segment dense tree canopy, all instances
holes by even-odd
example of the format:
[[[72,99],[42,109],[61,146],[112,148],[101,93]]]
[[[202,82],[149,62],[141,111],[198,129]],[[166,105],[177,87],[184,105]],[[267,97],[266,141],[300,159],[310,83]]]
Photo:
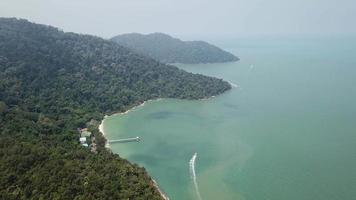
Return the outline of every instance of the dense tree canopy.
[[[170,98],[198,99],[218,94],[230,89],[230,85],[222,80],[186,72],[175,67],[162,64],[152,59],[141,56],[115,43],[97,37],[64,32],[50,26],[40,25],[12,18],[0,18],[0,199],[162,199],[144,169],[128,162],[105,150],[104,145],[99,145],[98,154],[93,154],[86,148],[79,145],[77,128],[87,127],[89,121],[93,119],[99,121],[107,114],[125,110],[145,100],[161,97]],[[100,144],[104,139],[95,126],[89,127]]]
[[[208,63],[228,62],[240,60],[236,56],[217,47],[208,43],[201,41],[182,41],[165,34],[161,33],[156,33],[145,35],[134,33],[129,34],[125,34],[114,37],[111,40],[116,42],[121,45],[125,46],[134,50],[141,54],[149,56],[155,59],[165,63],[183,63],[187,64]]]

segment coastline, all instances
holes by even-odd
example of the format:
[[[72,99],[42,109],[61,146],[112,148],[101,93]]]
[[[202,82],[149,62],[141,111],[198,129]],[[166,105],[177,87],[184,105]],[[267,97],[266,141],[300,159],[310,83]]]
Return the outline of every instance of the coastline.
[[[110,117],[108,116],[110,115],[105,115],[98,128],[99,130],[99,131],[106,140],[105,146],[107,149],[111,149],[110,145],[108,141],[108,137],[107,139],[104,128],[104,122],[107,117]],[[153,100],[148,100],[138,105],[134,106],[126,111],[125,112],[121,112],[115,113],[111,115],[110,116],[124,115],[132,111],[137,108],[143,106],[147,101],[151,101]]]
[[[130,112],[135,110],[136,109],[145,105],[145,103],[152,101],[159,101],[165,99],[163,98],[158,98],[156,99],[152,99],[144,101],[141,104],[134,106],[131,108],[123,112],[118,112],[111,115],[110,116],[124,115],[129,113]],[[110,145],[107,141],[108,139],[105,134],[104,125],[104,120],[110,115],[105,115],[98,128],[100,133],[101,133],[106,140],[106,142],[105,147],[109,149],[110,149]],[[205,101],[210,100],[216,97],[217,96],[212,96],[199,99],[196,100],[200,101]],[[229,81],[227,81],[230,85],[232,90],[234,88],[239,88],[239,86],[238,85],[233,83]]]
[[[127,114],[132,111],[140,107],[145,105],[146,102],[155,101],[159,101],[163,99],[161,98],[157,98],[159,99],[155,99],[147,100],[142,103],[138,105],[134,106],[126,111],[125,112],[121,112],[115,113],[113,115],[109,115],[112,116],[123,115]],[[108,139],[105,134],[104,125],[104,120],[108,117],[110,116],[106,115],[105,115],[98,128],[99,130],[99,131],[106,140],[105,147],[106,148],[111,151],[111,149],[110,145],[108,141]],[[150,177],[152,184],[157,190],[160,194],[163,199],[165,200],[169,200],[169,197],[163,192],[162,191],[158,185],[158,183],[151,177]]]
[[[105,139],[106,143],[105,141],[105,148],[110,149],[111,149],[108,141],[107,140],[106,135],[105,137],[104,125],[104,121],[108,116],[109,115],[105,115],[98,128],[99,130],[99,131]]]
[[[159,99],[155,99],[147,100],[138,105],[134,106],[126,111],[124,112],[118,112],[111,115],[110,116],[124,115],[127,114],[132,111],[140,107],[144,106],[146,102],[154,101],[158,101],[163,99],[161,98],[157,98]],[[104,125],[104,121],[108,116],[109,118],[109,115],[105,115],[98,128],[100,133],[107,139],[105,135]],[[108,146],[110,145],[108,144],[107,144]]]
[[[237,84],[233,83],[229,81],[227,81],[230,85],[232,88],[238,88],[240,86]]]
[[[162,192],[162,191],[159,187],[156,181],[151,177],[152,183],[153,181],[153,186],[157,189],[161,196],[164,200],[170,200],[168,196]]]
[[[130,112],[135,110],[136,109],[145,105],[145,103],[152,101],[159,101],[164,99],[162,98],[156,98],[158,99],[153,99],[147,100],[138,105],[134,106],[126,111],[125,112],[121,112],[115,113],[111,115],[110,116],[124,115],[129,113]],[[111,150],[110,143],[109,145],[108,139],[105,134],[104,125],[104,120],[108,117],[110,117],[107,115],[105,115],[98,128],[99,130],[99,131],[106,140],[105,147],[109,150]],[[158,185],[158,183],[151,177],[150,176],[153,185],[157,190],[160,193],[161,197],[165,200],[169,200],[169,197],[163,192],[162,191]],[[198,99],[196,100],[200,101],[205,101],[210,100],[216,97],[215,95],[209,97]],[[240,87],[236,84],[232,83],[228,81],[228,82],[232,88],[237,88]]]
[[[231,87],[232,88],[230,89],[239,88],[239,85],[231,82],[229,81],[227,81],[228,83]],[[218,96],[214,96],[214,95],[209,97],[198,99],[198,101],[204,101],[213,99],[214,98]],[[220,93],[219,95],[221,95]]]

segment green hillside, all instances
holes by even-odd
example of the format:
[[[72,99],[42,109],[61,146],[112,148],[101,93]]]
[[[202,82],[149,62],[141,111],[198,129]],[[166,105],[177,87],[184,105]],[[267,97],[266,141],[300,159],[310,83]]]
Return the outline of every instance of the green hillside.
[[[27,21],[10,18],[0,18],[0,199],[161,199],[149,176],[144,169],[109,152],[104,148],[105,140],[97,129],[98,124],[105,114],[123,111],[148,99],[165,98],[199,99],[222,93],[231,88],[228,83],[220,79],[189,73],[172,66],[162,64],[154,60],[134,53],[130,50],[115,43],[97,37],[64,32],[53,27],[31,23]],[[87,148],[79,145],[77,128],[89,128],[98,146],[97,153],[93,153]]]
[[[183,41],[162,33],[154,33],[146,35],[135,33],[125,34],[114,37],[111,40],[119,44],[127,47],[132,49],[141,54],[148,56],[165,63],[183,63],[188,64],[209,63],[230,62],[239,60],[239,58],[232,54],[206,42],[202,41]]]

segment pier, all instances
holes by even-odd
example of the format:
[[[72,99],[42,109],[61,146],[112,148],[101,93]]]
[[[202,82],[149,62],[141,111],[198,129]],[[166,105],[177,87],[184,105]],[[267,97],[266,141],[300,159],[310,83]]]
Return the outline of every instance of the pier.
[[[134,142],[138,142],[142,139],[139,137],[134,137],[130,138],[121,139],[113,140],[108,140],[108,143],[121,143]]]

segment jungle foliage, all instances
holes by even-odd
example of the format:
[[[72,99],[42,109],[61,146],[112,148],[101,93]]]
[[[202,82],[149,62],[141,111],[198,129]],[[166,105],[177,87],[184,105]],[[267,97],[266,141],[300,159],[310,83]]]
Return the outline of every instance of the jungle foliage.
[[[115,43],[97,37],[72,33],[66,33],[54,27],[36,24],[13,18],[0,18],[0,199],[162,199],[145,169],[129,162],[107,151],[103,146],[105,140],[95,127],[91,129],[99,142],[98,154],[94,154],[79,144],[77,128],[85,128],[90,120],[101,121],[104,115],[125,110],[148,99],[165,98],[199,99],[222,93],[231,88],[228,83],[220,79],[189,73],[172,66],[166,65],[149,58],[134,53],[130,50]]]

